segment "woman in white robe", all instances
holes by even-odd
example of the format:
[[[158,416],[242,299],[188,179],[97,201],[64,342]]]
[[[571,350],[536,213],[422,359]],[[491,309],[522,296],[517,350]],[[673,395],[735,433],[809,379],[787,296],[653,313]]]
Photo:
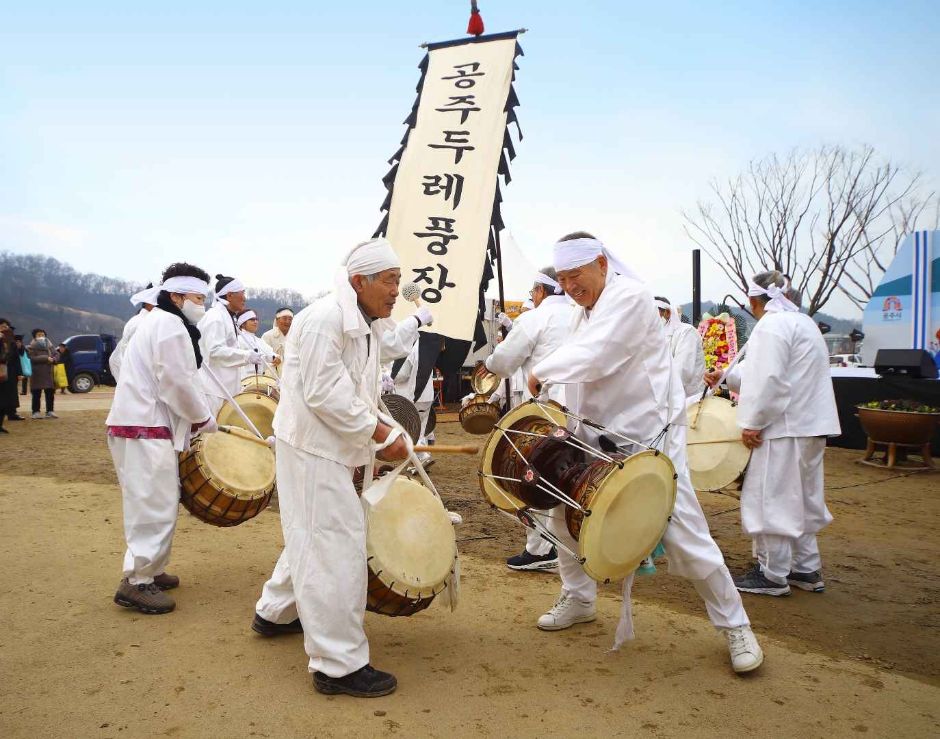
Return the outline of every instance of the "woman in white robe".
[[[178,586],[179,579],[166,573],[178,513],[179,495],[178,453],[188,448],[191,432],[212,432],[216,427],[197,378],[199,355],[195,325],[201,316],[204,300],[209,291],[207,274],[192,265],[178,264],[167,269],[155,309],[143,320],[129,345],[108,418],[108,442],[122,492],[126,549],[123,566],[123,578],[114,599],[120,605],[149,613],[167,613],[175,607],[174,601],[162,591]]]
[[[272,347],[256,335],[259,320],[254,310],[246,309],[239,314],[236,319],[236,325],[238,332],[238,344],[239,348],[259,353],[264,360],[261,366],[250,364],[242,366],[240,373],[240,380],[258,374],[262,374],[277,379],[277,367],[281,364],[281,360]]]

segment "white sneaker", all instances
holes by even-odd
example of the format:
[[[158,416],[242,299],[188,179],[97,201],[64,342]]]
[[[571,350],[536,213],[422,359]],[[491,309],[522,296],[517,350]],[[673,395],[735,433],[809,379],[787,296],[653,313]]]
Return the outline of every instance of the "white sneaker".
[[[736,673],[745,673],[756,669],[763,663],[763,654],[754,634],[749,626],[741,626],[724,630],[727,639],[733,668]]]
[[[552,631],[565,629],[575,624],[593,622],[596,618],[595,603],[576,600],[570,597],[566,593],[562,593],[558,600],[549,611],[539,618],[537,624],[539,630]]]
[[[59,418],[55,413],[51,411],[47,411],[45,415],[46,418],[56,419]]]
[[[42,420],[43,416],[38,412],[33,412],[31,418],[34,420]]]

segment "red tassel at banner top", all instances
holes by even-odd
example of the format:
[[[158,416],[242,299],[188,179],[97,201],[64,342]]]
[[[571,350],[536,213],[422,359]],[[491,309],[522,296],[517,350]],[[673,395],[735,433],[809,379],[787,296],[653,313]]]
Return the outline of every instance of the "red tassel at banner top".
[[[480,36],[484,31],[484,23],[478,9],[476,0],[471,0],[471,14],[467,29],[468,34],[476,36]]]

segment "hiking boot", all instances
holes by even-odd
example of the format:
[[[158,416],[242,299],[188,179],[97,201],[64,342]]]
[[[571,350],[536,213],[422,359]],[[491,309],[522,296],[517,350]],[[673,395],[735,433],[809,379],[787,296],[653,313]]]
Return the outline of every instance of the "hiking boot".
[[[558,557],[556,549],[553,547],[550,552],[545,555],[533,555],[526,549],[519,555],[512,557],[507,560],[507,565],[510,569],[518,571],[537,570],[557,570],[558,566]]]
[[[167,595],[154,583],[133,585],[129,583],[128,579],[124,577],[114,597],[114,602],[124,607],[136,609],[146,614],[162,614],[171,612],[175,607],[175,601]]]
[[[164,572],[154,577],[154,583],[159,589],[164,591],[176,588],[180,585],[180,580],[178,576],[172,575]]]
[[[540,630],[552,631],[565,629],[575,624],[591,622],[596,619],[595,603],[575,600],[563,592],[558,600],[549,611],[538,619],[537,625]]]
[[[321,672],[314,672],[313,677],[314,686],[317,691],[327,695],[346,694],[356,697],[363,697],[367,698],[387,695],[393,692],[397,686],[397,680],[393,675],[375,669],[368,664],[354,672],[339,678],[330,677]]]
[[[266,620],[256,613],[254,616],[251,626],[252,630],[265,637],[271,637],[286,634],[292,634],[303,633],[304,630],[299,618],[286,624],[279,624]]]
[[[825,591],[825,587],[821,571],[817,570],[809,573],[790,572],[787,577],[788,583],[793,586],[807,591],[820,593]]]
[[[756,669],[763,663],[763,653],[750,627],[745,625],[724,630],[727,639],[733,668],[736,673],[746,673]]]
[[[786,583],[780,584],[772,581],[765,577],[759,565],[755,565],[751,570],[741,576],[733,578],[735,586],[739,591],[748,593],[775,596],[786,596],[790,595],[790,587]]]

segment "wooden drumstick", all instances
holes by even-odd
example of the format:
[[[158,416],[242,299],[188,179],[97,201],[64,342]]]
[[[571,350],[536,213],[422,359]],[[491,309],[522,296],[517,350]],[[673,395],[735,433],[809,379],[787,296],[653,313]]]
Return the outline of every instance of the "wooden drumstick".
[[[417,445],[413,448],[415,452],[423,452],[451,454],[478,454],[480,447],[475,445]]]
[[[246,430],[239,427],[220,425],[218,428],[219,431],[236,437],[248,441],[270,448],[270,447],[267,441],[254,435]]]

